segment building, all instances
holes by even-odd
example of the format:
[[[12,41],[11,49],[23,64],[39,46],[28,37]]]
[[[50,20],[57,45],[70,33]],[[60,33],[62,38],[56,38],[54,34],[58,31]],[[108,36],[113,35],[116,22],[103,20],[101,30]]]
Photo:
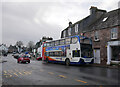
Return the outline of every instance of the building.
[[[107,10],[102,10],[92,6],[90,9],[90,15],[83,19],[73,24],[70,22],[68,27],[61,32],[61,38],[67,37],[75,35],[83,35],[88,37],[92,39],[93,43],[93,51],[95,59],[94,62],[98,64],[102,64],[104,65],[114,63],[119,63],[120,61],[120,18],[117,17],[120,17],[120,8],[117,9],[109,12],[105,11]]]
[[[4,54],[8,52],[8,48],[5,44],[1,44],[0,47],[0,55]]]
[[[16,46],[12,46],[11,44],[8,48],[8,52],[10,53],[17,52],[18,51]]]

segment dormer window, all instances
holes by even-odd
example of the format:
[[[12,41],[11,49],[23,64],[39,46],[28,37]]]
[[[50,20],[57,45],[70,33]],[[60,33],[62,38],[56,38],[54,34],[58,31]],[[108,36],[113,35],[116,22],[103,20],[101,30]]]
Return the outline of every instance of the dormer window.
[[[108,18],[109,17],[105,17],[103,20],[104,23]]]
[[[75,32],[77,35],[78,31],[78,24],[76,24],[75,27]]]
[[[71,33],[71,28],[68,28],[68,34],[70,37]]]
[[[118,35],[118,29],[117,28],[113,28],[112,30],[111,28],[111,39],[117,39]]]
[[[95,33],[94,39],[95,41],[99,41],[99,34],[97,30]]]

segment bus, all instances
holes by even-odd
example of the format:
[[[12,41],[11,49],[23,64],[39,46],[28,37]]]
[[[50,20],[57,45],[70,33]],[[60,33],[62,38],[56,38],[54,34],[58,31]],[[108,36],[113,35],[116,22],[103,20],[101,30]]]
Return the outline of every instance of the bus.
[[[65,38],[64,38],[57,40],[48,41],[43,43],[42,56],[42,60],[48,62],[46,63],[50,62],[59,63],[63,63],[68,66],[68,65],[73,64],[93,64],[94,62],[93,54],[92,45],[92,40],[89,38],[84,36],[80,36],[76,35],[77,36],[72,36]]]

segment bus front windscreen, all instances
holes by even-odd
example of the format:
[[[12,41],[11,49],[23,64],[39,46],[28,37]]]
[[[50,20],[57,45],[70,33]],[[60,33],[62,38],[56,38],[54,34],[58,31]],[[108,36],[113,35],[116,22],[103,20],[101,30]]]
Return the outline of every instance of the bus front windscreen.
[[[87,44],[81,43],[81,57],[88,58],[92,57],[93,56],[92,45],[91,44]]]

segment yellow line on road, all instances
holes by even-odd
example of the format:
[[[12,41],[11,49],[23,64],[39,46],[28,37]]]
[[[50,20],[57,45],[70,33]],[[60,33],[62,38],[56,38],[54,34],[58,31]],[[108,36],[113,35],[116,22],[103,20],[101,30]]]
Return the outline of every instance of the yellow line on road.
[[[7,78],[8,76],[11,77],[13,76],[9,74],[2,74],[5,75]]]
[[[7,73],[7,71],[4,71],[4,73]]]
[[[41,69],[40,68],[40,72],[43,72],[45,70]]]
[[[67,78],[67,77],[63,75],[59,75],[59,77],[66,78]]]
[[[15,73],[12,73],[17,76],[19,76]]]
[[[81,80],[75,79],[75,81],[81,82],[84,83],[88,83],[86,82]]]
[[[51,72],[48,72],[48,73],[53,75],[55,73]]]
[[[20,72],[17,72],[21,75],[25,75]]]

